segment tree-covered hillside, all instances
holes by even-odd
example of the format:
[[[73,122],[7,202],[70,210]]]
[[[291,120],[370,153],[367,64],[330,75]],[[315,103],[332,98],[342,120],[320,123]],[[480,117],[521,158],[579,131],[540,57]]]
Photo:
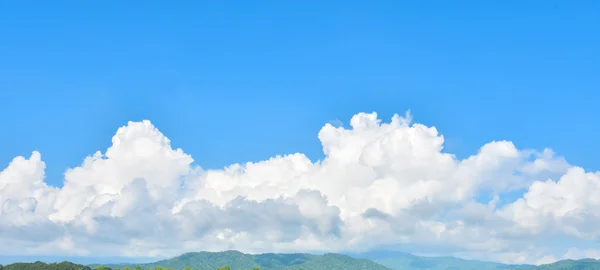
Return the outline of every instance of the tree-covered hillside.
[[[0,270],[91,270],[91,268],[87,266],[76,264],[70,262],[52,263],[49,264],[37,261],[33,263],[15,263],[4,266],[0,265]]]
[[[311,270],[339,269],[350,270],[390,270],[388,268],[371,261],[363,259],[358,259],[343,255],[335,254],[316,255],[306,254],[261,254],[255,255],[247,254],[237,251],[227,251],[223,252],[199,252],[187,253],[177,257],[152,263],[138,265],[143,269],[159,267],[171,268],[175,270],[183,270],[187,267],[200,270],[213,270],[223,266],[229,266],[232,270],[236,270],[260,268],[262,270],[296,270],[300,269]],[[135,265],[120,264],[116,265],[106,265],[114,269],[128,267],[134,268]]]

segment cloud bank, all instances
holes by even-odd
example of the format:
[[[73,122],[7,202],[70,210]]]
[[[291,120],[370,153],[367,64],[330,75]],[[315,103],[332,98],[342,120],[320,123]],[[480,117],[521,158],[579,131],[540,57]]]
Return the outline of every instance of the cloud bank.
[[[314,163],[301,153],[278,156],[257,163],[233,164],[221,170],[205,170],[194,164],[193,158],[181,149],[173,149],[168,138],[148,121],[131,122],[117,130],[108,149],[86,157],[80,166],[65,171],[63,188],[49,187],[44,181],[45,165],[39,152],[33,152],[30,157],[16,157],[0,174],[0,254],[142,256],[169,256],[188,251],[237,249],[246,252],[347,251],[356,252],[397,247],[410,252],[412,247],[466,257],[516,263],[545,263],[564,258],[600,257],[600,251],[592,248],[600,234],[600,172],[587,172],[548,150],[517,149],[510,141],[494,141],[482,146],[476,154],[461,160],[443,150],[444,139],[435,128],[412,122],[410,115],[393,117],[390,122],[382,122],[375,113],[359,113],[352,117],[349,129],[326,124],[318,134],[326,158]]]

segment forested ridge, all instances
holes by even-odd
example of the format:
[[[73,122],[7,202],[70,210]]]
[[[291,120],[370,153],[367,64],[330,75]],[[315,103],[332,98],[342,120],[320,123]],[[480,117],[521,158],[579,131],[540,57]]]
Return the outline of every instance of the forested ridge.
[[[129,267],[119,268],[112,268],[101,265],[97,267],[93,268],[87,266],[76,264],[70,262],[52,263],[35,262],[33,263],[15,263],[4,266],[0,264],[0,270],[145,270],[141,267],[137,266],[134,268]],[[157,266],[157,267],[144,269],[147,270],[176,270],[171,268],[166,268]],[[216,270],[233,270],[229,266],[217,267]],[[196,268],[186,267],[182,270],[200,270]],[[250,270],[260,270],[260,268],[254,268]]]
[[[471,261],[450,257],[423,257],[411,255],[396,255],[393,259],[379,260],[360,259],[340,254],[326,254],[322,255],[302,254],[275,254],[271,253],[251,255],[236,251],[227,251],[223,252],[197,252],[187,253],[173,258],[152,263],[141,264],[83,265],[69,262],[51,263],[36,262],[32,263],[15,263],[4,266],[0,265],[0,270],[216,270],[339,270],[487,270],[568,270],[572,269],[583,270],[600,270],[600,260],[589,259],[577,260],[564,260],[550,264],[537,266],[529,265],[509,265],[497,263],[478,261]]]
[[[0,265],[0,270],[91,270],[91,268],[87,266],[76,264],[70,262],[50,263],[38,262],[31,263],[15,263],[4,266]]]
[[[235,270],[250,270],[254,269],[267,270],[296,270],[300,269],[321,270],[337,269],[354,270],[388,270],[391,269],[367,259],[359,259],[348,256],[337,254],[314,255],[310,254],[276,254],[272,253],[260,254],[247,254],[237,251],[226,251],[222,252],[193,252],[184,254],[170,259],[144,264],[137,265],[129,264],[111,264],[106,266],[116,269],[124,270],[126,266],[133,270],[137,266],[144,270],[149,269],[153,270],[157,267],[176,270],[192,269],[203,270],[228,269]],[[229,268],[220,268],[228,265]],[[95,268],[98,265],[90,265]]]

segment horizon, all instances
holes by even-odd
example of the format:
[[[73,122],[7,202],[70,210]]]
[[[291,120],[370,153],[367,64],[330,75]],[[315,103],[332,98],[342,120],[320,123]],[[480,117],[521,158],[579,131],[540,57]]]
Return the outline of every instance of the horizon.
[[[594,35],[600,22],[600,2],[523,2],[400,3],[391,1],[369,4],[353,1],[256,2],[232,4],[183,1],[179,5],[130,1],[123,3],[74,2],[66,0],[32,5],[16,2],[0,2],[0,46],[0,146],[0,257],[113,258],[172,257],[190,250],[238,250],[245,253],[382,252],[393,250],[416,255],[427,254],[512,264],[541,264],[567,259],[600,258],[600,229],[592,226],[600,221],[600,146],[597,142],[600,89],[600,35]]]
[[[401,255],[408,255],[429,258],[443,258],[447,257],[470,261],[480,261],[475,259],[468,259],[451,256],[434,256],[420,255],[412,254],[400,251],[373,251],[361,253],[343,252],[339,253],[333,252],[301,252],[279,253],[275,252],[253,253],[246,253],[236,250],[224,250],[222,251],[190,251],[171,257],[156,257],[150,258],[128,257],[100,257],[78,256],[63,257],[43,256],[4,256],[0,255],[0,265],[6,265],[12,263],[24,262],[24,263],[40,261],[47,263],[56,263],[66,261],[84,265],[93,265],[100,264],[107,265],[130,264],[143,264],[159,262],[159,261],[172,259],[183,255],[195,253],[218,253],[237,252],[249,255],[278,254],[305,254],[316,255],[335,254],[348,256],[359,259],[371,259],[380,256],[386,258],[386,256]],[[486,262],[492,262],[494,261],[483,261]],[[503,263],[497,262],[493,262],[496,263]],[[590,258],[582,258],[586,259]]]
[[[0,265],[5,265],[13,263],[28,263],[40,261],[46,263],[57,263],[65,261],[83,265],[122,265],[126,264],[133,265],[141,265],[155,263],[166,260],[174,259],[183,255],[198,253],[221,253],[234,252],[249,255],[282,254],[305,254],[322,256],[328,254],[334,254],[347,256],[358,259],[366,259],[372,261],[377,262],[376,258],[397,258],[398,255],[406,255],[424,258],[451,258],[468,261],[474,261],[496,263],[503,265],[536,265],[534,264],[514,264],[474,259],[461,258],[452,256],[434,255],[422,255],[412,254],[400,251],[372,251],[360,253],[343,252],[341,253],[330,252],[320,253],[302,252],[284,253],[271,252],[259,253],[246,253],[236,250],[225,250],[221,251],[189,251],[173,257],[156,257],[150,258],[128,257],[99,257],[77,256],[66,257],[38,256],[25,256],[9,257],[0,255]],[[565,259],[568,260],[600,260],[592,258],[581,258],[579,259]],[[545,263],[538,265],[552,264],[550,263]]]

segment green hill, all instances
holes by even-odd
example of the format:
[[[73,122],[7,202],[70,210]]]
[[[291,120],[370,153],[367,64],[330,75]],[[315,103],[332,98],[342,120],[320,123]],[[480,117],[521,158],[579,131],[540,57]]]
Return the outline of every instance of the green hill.
[[[225,265],[230,266],[232,270],[237,270],[259,268],[262,270],[296,270],[300,269],[311,270],[330,270],[334,269],[355,270],[388,270],[390,269],[369,260],[353,258],[349,256],[337,254],[314,255],[308,254],[275,254],[271,253],[254,255],[242,253],[238,251],[227,251],[223,252],[199,252],[187,253],[180,256],[169,259],[146,264],[138,264],[144,269],[158,267],[171,268],[177,270],[182,270],[186,267],[201,270],[214,270]],[[138,265],[120,264],[115,265],[105,265],[114,269],[128,267],[134,268]]]
[[[49,264],[37,261],[33,263],[15,263],[4,266],[0,265],[0,270],[90,270],[90,267],[69,262],[51,263]]]

